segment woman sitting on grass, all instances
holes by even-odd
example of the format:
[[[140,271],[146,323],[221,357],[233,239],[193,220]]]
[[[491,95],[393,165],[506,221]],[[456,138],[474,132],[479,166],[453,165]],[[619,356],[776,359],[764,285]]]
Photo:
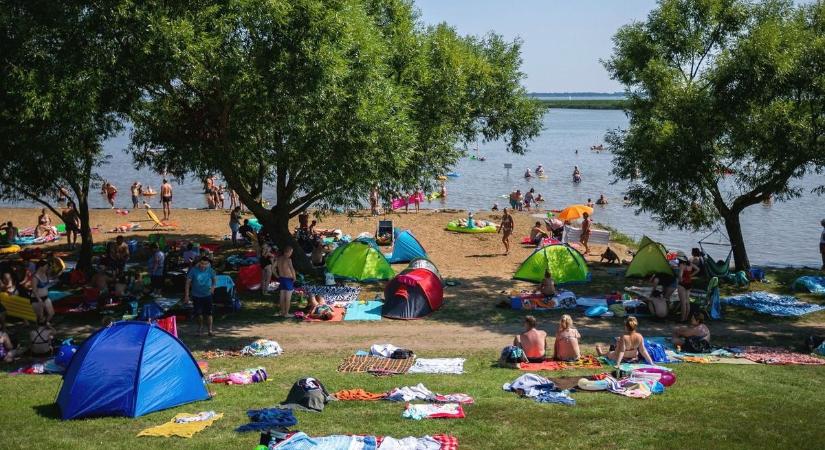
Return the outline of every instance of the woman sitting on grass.
[[[710,332],[708,328],[704,323],[704,316],[700,311],[696,311],[691,314],[689,325],[675,328],[672,336],[672,340],[677,350],[692,353],[705,353],[710,351]]]
[[[565,314],[561,317],[554,344],[554,359],[564,361],[574,361],[579,359],[581,355],[578,340],[582,337],[577,329],[573,327],[573,322],[570,315]]]
[[[617,337],[615,347],[611,346],[610,352],[605,352],[600,346],[596,345],[596,351],[599,356],[605,356],[609,359],[615,362],[617,369],[623,361],[637,360],[640,356],[650,365],[654,364],[644,345],[644,338],[637,330],[638,322],[635,316],[629,316],[625,321],[625,333],[621,336]]]

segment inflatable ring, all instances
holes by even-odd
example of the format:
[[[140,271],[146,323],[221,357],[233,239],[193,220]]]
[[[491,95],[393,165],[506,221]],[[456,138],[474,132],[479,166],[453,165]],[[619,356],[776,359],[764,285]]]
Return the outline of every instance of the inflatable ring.
[[[50,265],[50,274],[52,277],[56,277],[63,273],[66,267],[65,262],[60,258],[55,256],[52,261]]]
[[[608,389],[608,383],[603,380],[590,380],[586,378],[581,378],[577,383],[578,388],[583,390],[590,391],[600,391]]]
[[[20,252],[22,249],[19,245],[13,244],[12,245],[8,245],[3,247],[0,247],[0,254],[12,254]]]
[[[465,233],[497,233],[497,227],[494,225],[490,225],[483,227],[477,227],[471,228],[461,227],[458,222],[455,221],[447,223],[446,230],[454,232]]]

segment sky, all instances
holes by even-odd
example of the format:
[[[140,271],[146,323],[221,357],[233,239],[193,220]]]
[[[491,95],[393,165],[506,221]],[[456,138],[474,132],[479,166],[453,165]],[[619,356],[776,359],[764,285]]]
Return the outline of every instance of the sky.
[[[639,20],[644,20],[655,4],[654,0],[414,0],[426,24],[445,22],[453,26],[462,34],[483,35],[492,30],[510,40],[517,38],[522,40],[523,71],[526,75],[525,84],[529,92],[620,92],[623,88],[609,77],[599,60],[608,58],[612,50],[612,37],[620,26]]]

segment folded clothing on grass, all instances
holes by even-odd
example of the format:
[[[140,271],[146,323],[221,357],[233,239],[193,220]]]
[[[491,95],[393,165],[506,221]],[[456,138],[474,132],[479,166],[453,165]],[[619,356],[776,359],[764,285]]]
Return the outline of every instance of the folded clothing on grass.
[[[461,405],[456,403],[448,403],[444,404],[409,404],[408,403],[401,417],[417,420],[425,419],[446,418],[456,419],[465,417],[463,409]]]
[[[407,373],[449,374],[460,374],[464,373],[463,367],[465,360],[464,358],[417,358],[412,366]]]
[[[825,310],[825,306],[802,302],[792,296],[782,296],[766,292],[759,291],[735,296],[722,298],[722,302],[731,305],[752,309],[760,313],[783,317],[794,317]]]
[[[582,355],[578,360],[569,362],[563,361],[548,360],[538,363],[519,363],[519,369],[526,371],[553,371],[571,369],[593,369],[600,368],[601,364],[598,359],[598,358],[592,355]]]
[[[144,436],[167,437],[176,436],[186,438],[190,438],[195,434],[205,429],[224,416],[223,414],[212,411],[208,411],[195,414],[180,413],[175,416],[168,422],[164,424],[142,430],[137,436]]]
[[[414,358],[400,359],[394,359],[371,356],[359,356],[353,355],[344,359],[337,369],[340,372],[347,372],[362,373],[367,372],[381,374],[405,374],[414,363]]]

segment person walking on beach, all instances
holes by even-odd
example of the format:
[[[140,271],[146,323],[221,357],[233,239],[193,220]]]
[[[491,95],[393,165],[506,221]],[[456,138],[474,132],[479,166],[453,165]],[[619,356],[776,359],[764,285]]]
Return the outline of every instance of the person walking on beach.
[[[820,242],[819,247],[822,259],[822,266],[821,270],[825,273],[825,219],[822,219],[821,224],[823,226],[823,230],[821,234]]]
[[[138,181],[134,181],[130,189],[131,193],[131,197],[133,209],[137,209],[139,206],[139,199],[141,191],[141,185]]]
[[[171,204],[173,193],[171,184],[169,183],[167,179],[163,179],[160,192],[163,211],[163,220],[169,220],[171,216]]]
[[[296,273],[292,264],[291,258],[293,251],[292,246],[286,246],[282,254],[278,257],[276,265],[279,277],[280,291],[280,317],[287,318],[293,317],[289,314],[290,303],[296,277]]]
[[[498,232],[502,233],[502,242],[505,248],[505,255],[508,255],[510,250],[510,244],[509,240],[514,228],[514,221],[512,215],[510,215],[507,208],[503,208],[503,213],[502,220]]]
[[[583,219],[581,229],[581,234],[580,241],[585,248],[585,255],[589,255],[589,240],[592,230],[592,220],[587,212],[583,212]]]
[[[114,185],[107,181],[104,184],[102,190],[104,195],[106,196],[107,200],[113,210],[115,207],[115,201],[116,195],[118,191]]]

